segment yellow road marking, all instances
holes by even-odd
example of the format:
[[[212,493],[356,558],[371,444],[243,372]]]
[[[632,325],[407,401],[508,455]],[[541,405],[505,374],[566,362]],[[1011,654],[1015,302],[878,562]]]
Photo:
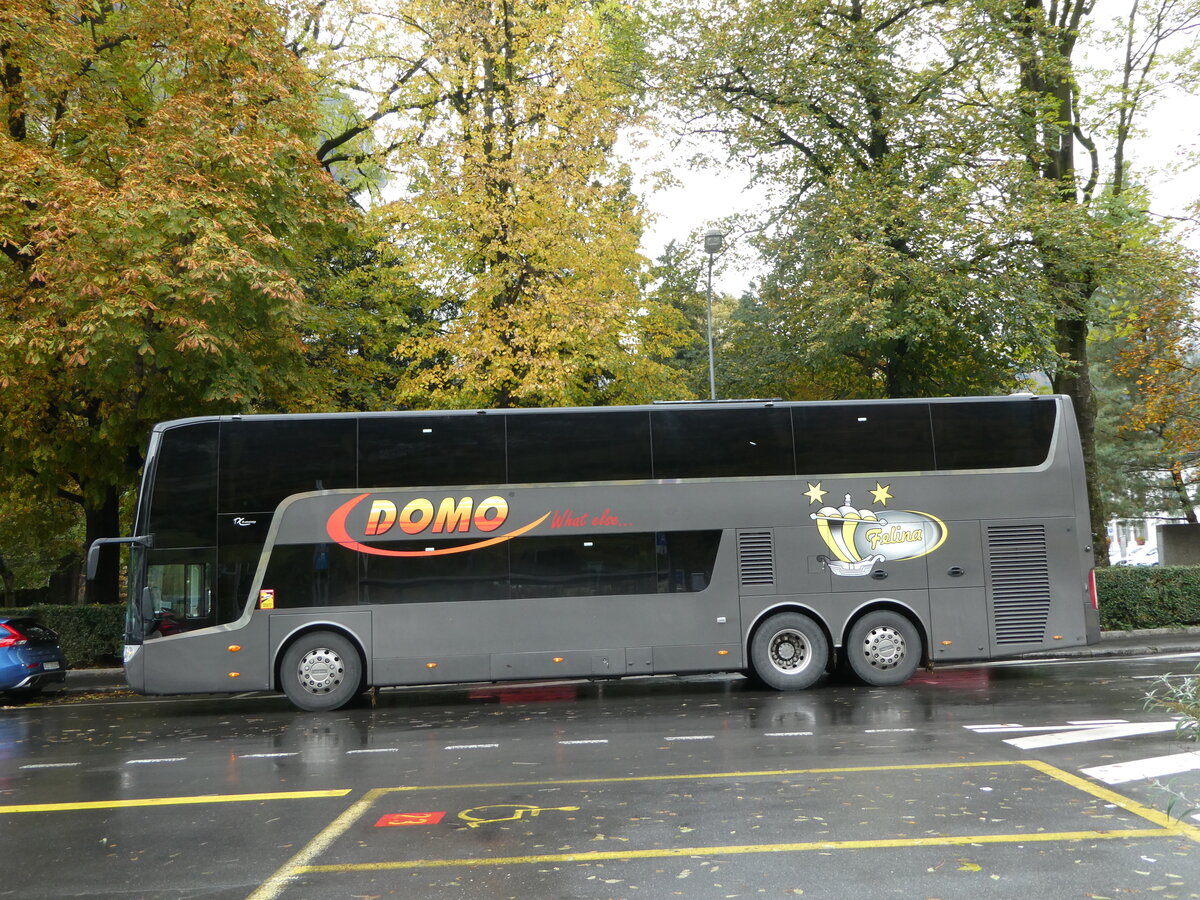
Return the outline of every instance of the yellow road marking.
[[[246,900],[275,900],[293,877],[305,868],[306,864],[326,850],[339,837],[361,818],[380,796],[386,793],[386,789],[375,789],[368,792],[346,810],[324,829],[248,896]]]
[[[821,774],[835,774],[865,772],[883,772],[974,768],[990,768],[1025,765],[1025,761],[1017,760],[1001,761],[943,763],[795,769],[687,774],[673,774],[603,778],[586,778],[537,781],[517,781],[448,785],[402,786],[377,789],[385,793],[456,790],[474,790],[519,787],[537,787],[585,784],[611,784],[687,780],[692,781]]]
[[[1050,765],[1034,760],[1000,760],[992,761],[771,770],[502,782],[448,785],[404,786],[372,789],[356,801],[267,879],[247,900],[276,900],[295,877],[305,874],[443,867],[593,861],[707,855],[904,848],[982,844],[1054,842],[1182,836],[1200,841],[1200,829],[1174,820],[1148,807]],[[392,793],[475,790],[518,787],[537,788],[552,786],[622,784],[686,780],[690,781],[866,772],[885,772],[1014,767],[1028,768],[1124,809],[1161,827],[1146,829],[1019,834],[955,836],[701,847],[494,858],[439,859],[339,865],[314,865],[310,864],[366,814],[379,798]]]
[[[786,852],[903,848],[1008,843],[1021,843],[1115,839],[1170,836],[1176,833],[1172,828],[1046,833],[956,836],[845,841],[828,841],[770,844],[710,846],[645,850],[584,852],[515,857],[440,859],[304,866],[293,870],[293,874],[336,873],[434,868],[586,862],[695,856],[721,856]]]
[[[1200,842],[1200,828],[1172,818],[1168,815],[1115,792],[1060,769],[1047,763],[1035,760],[1029,760],[1024,763],[1029,767],[1048,775],[1066,784],[1126,810],[1140,817],[1170,830],[1172,834],[1178,834],[1188,837],[1194,841]]]
[[[108,809],[241,802],[339,797],[347,796],[352,789],[219,795],[206,795],[118,800],[31,804],[0,806],[0,814]]]

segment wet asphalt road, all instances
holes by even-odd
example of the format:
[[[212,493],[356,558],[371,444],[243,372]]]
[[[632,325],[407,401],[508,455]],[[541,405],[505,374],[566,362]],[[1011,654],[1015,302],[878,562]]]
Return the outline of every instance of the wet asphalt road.
[[[1200,654],[1139,659],[1074,660],[942,669],[898,688],[871,689],[834,680],[796,695],[762,691],[735,675],[385,690],[375,703],[333,714],[301,714],[277,697],[131,699],[0,709],[0,897],[227,898],[645,898],[808,897],[1005,898],[1200,897],[1200,820],[1161,786],[1200,799],[1200,748],[1177,741],[1169,715],[1143,706],[1155,675],[1193,672]]]

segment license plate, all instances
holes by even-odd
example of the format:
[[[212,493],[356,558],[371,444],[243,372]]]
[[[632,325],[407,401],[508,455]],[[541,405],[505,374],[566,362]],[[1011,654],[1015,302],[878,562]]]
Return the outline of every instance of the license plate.
[[[57,670],[60,666],[59,662],[55,661],[52,661],[43,663],[44,670]]]

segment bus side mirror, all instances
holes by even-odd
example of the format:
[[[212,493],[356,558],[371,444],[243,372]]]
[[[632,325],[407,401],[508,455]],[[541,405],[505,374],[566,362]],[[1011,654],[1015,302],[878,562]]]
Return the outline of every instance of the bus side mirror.
[[[86,564],[86,578],[89,582],[94,580],[98,569],[101,547],[108,544],[140,544],[146,548],[153,547],[153,539],[151,535],[126,538],[103,538],[95,540],[88,549]]]

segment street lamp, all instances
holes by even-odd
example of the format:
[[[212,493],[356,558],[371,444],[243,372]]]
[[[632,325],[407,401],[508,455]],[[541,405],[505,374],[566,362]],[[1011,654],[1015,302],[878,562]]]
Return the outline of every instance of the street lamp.
[[[710,386],[710,399],[716,401],[714,356],[713,345],[712,304],[712,272],[714,256],[723,249],[724,233],[717,229],[709,229],[704,235],[704,250],[708,255],[707,304],[707,328]]]

